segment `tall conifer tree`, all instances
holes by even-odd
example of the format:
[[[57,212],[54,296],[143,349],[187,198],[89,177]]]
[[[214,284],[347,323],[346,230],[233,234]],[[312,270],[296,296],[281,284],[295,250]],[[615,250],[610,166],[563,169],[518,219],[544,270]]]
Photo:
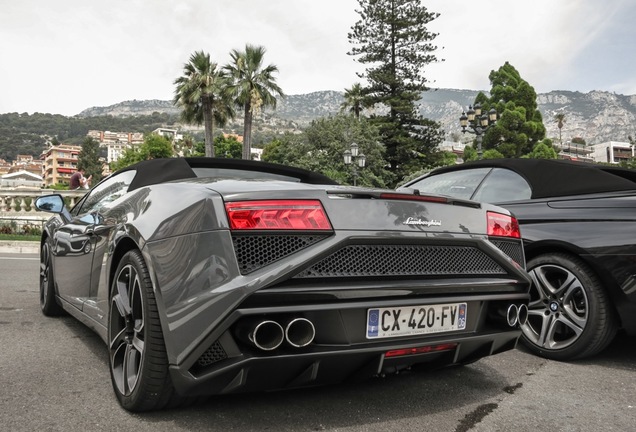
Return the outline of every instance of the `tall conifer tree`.
[[[480,103],[483,112],[488,112],[492,107],[497,111],[499,118],[496,124],[488,129],[483,138],[483,149],[495,149],[506,157],[520,157],[529,153],[533,150],[534,146],[545,138],[546,132],[541,113],[538,108],[536,91],[508,61],[498,69],[490,72],[489,77],[492,86],[489,97],[480,92],[475,99],[475,103]]]
[[[443,132],[438,123],[422,118],[418,113],[417,104],[423,91],[428,90],[424,70],[427,65],[438,60],[434,53],[437,48],[432,42],[438,34],[427,31],[426,25],[438,17],[438,13],[429,12],[418,0],[358,0],[360,20],[353,26],[348,36],[350,42],[353,46],[349,54],[356,57],[357,61],[366,65],[366,69],[360,76],[368,81],[364,90],[366,106],[376,106],[381,113],[383,107],[389,110],[386,114],[372,116],[372,120],[379,127],[391,170],[394,174],[396,183],[407,174],[427,166],[434,166],[440,157],[436,148],[443,138]]]

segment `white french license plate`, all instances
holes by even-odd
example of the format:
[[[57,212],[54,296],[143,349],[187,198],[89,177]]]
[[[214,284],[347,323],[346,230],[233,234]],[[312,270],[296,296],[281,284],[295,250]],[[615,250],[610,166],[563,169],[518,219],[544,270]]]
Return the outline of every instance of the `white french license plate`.
[[[379,308],[369,309],[367,313],[367,339],[384,338],[446,332],[466,329],[467,303],[455,303],[453,304],[443,304],[387,308]]]

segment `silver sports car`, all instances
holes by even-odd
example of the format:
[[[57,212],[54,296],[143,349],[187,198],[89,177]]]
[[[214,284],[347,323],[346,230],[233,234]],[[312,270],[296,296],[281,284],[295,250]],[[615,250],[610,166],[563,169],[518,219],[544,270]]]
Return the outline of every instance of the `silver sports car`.
[[[342,186],[319,174],[279,165],[230,159],[178,158],[149,160],[117,172],[97,184],[70,211],[59,194],[39,197],[35,207],[54,214],[45,227],[41,243],[40,299],[43,314],[50,316],[68,313],[96,331],[108,346],[111,378],[115,394],[124,408],[135,411],[159,409],[192,400],[200,395],[293,388],[334,383],[388,374],[419,365],[429,368],[465,364],[515,347],[520,335],[519,324],[526,320],[530,280],[524,269],[524,255],[517,221],[506,209],[461,199]]]

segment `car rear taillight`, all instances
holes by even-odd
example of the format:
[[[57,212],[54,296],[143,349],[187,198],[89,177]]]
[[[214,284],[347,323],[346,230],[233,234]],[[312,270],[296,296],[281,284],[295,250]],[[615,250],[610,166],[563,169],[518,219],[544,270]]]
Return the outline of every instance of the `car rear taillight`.
[[[509,237],[516,238],[521,238],[519,225],[517,219],[512,216],[489,211],[487,214],[487,232],[489,236]]]
[[[330,223],[320,201],[316,200],[264,200],[262,201],[247,201],[226,203],[225,207],[232,230],[331,230]]]

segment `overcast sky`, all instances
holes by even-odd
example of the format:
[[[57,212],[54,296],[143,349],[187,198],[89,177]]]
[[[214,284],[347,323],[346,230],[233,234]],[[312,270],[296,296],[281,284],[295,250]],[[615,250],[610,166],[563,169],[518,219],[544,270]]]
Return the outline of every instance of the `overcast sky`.
[[[172,99],[175,80],[194,51],[203,50],[221,65],[228,62],[230,49],[244,49],[246,42],[267,48],[265,63],[279,66],[278,82],[286,94],[301,94],[324,90],[343,90],[359,80],[354,73],[363,67],[345,53],[351,49],[346,35],[359,17],[357,0],[41,0],[0,0],[0,113],[19,112],[75,115],[87,107],[112,105],[126,100]],[[485,0],[468,2],[464,0],[423,0],[422,5],[442,15],[427,26],[429,30],[439,33],[437,56],[445,61],[426,67],[425,74],[431,87],[482,90],[490,90],[489,73],[509,61],[539,93],[560,90],[582,91],[603,90],[628,95],[636,95],[636,0]]]

